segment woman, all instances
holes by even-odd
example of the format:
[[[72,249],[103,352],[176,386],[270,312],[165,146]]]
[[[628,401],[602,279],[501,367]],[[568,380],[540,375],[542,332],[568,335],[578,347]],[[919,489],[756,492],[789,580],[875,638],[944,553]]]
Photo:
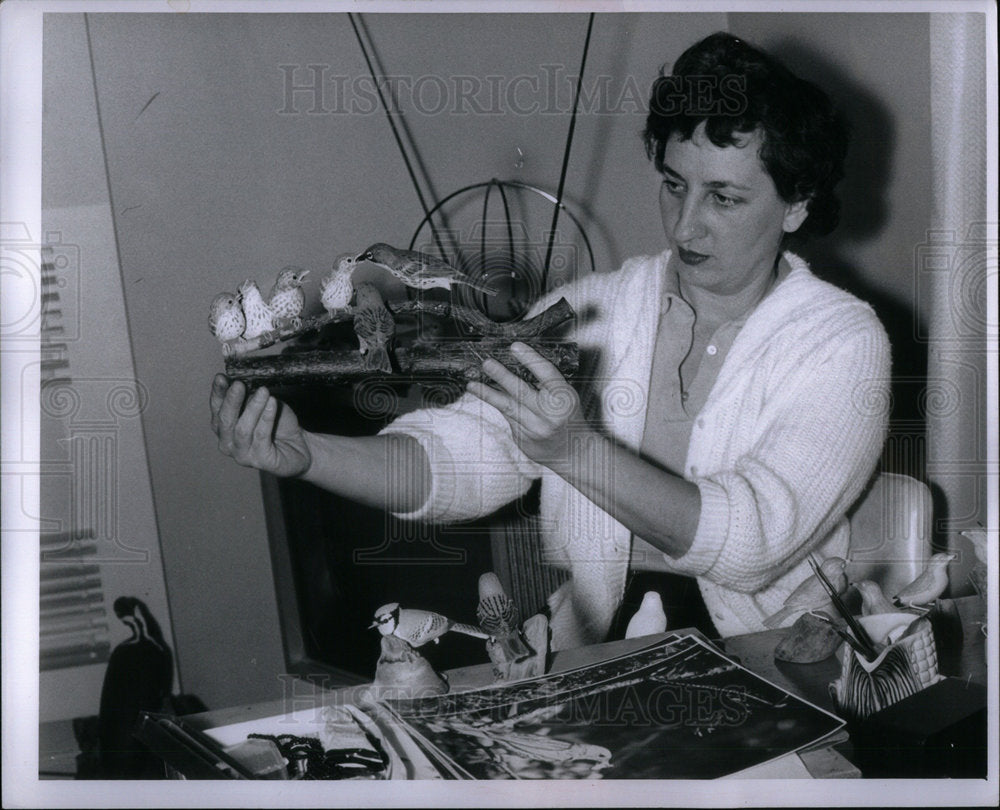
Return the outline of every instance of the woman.
[[[486,515],[517,497],[541,477],[541,522],[546,552],[573,575],[549,600],[555,650],[603,640],[622,600],[629,566],[655,568],[695,578],[715,629],[721,636],[757,630],[810,571],[806,555],[847,555],[846,510],[859,495],[879,456],[886,428],[884,409],[870,407],[888,388],[889,350],[884,331],[869,306],[813,276],[803,261],[782,247],[792,233],[830,231],[837,219],[833,188],[840,177],[847,139],[824,94],[758,50],[727,34],[716,34],[691,47],[654,85],[644,138],[648,155],[662,177],[660,206],[668,247],[661,255],[629,259],[617,273],[594,274],[558,291],[582,315],[570,336],[595,361],[575,390],[554,367],[526,346],[514,343],[513,354],[538,380],[530,386],[491,358],[482,367],[497,387],[471,383],[465,396],[446,408],[406,414],[373,439],[348,439],[304,433],[264,390],[256,393],[239,416],[245,389],[217,378],[212,398],[213,419],[222,450],[243,463],[280,474],[296,474],[334,491],[414,519],[452,521]],[[392,442],[409,455],[414,472],[403,491],[385,486],[386,455]]]

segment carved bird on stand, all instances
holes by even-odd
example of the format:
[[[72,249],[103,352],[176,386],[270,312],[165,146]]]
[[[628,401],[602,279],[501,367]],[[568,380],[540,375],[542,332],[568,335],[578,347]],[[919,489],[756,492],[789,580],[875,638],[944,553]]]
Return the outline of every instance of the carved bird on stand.
[[[237,295],[227,292],[222,292],[214,298],[210,306],[209,325],[213,334],[220,342],[225,343],[239,338],[245,330],[246,322],[242,308]]]
[[[393,372],[388,350],[388,345],[395,332],[395,324],[391,314],[385,306],[377,287],[369,283],[363,283],[357,287],[357,298],[353,323],[354,330],[359,342],[359,348],[365,370],[378,370],[388,373]]]
[[[854,583],[862,598],[862,612],[863,616],[900,612],[887,598],[878,584],[870,579]]]
[[[386,270],[409,287],[418,289],[441,288],[450,290],[454,284],[464,285],[488,295],[496,295],[497,291],[475,280],[460,270],[437,258],[415,251],[399,249],[384,243],[375,243],[357,257],[358,261],[368,261]]]
[[[301,268],[288,266],[282,269],[278,275],[268,297],[268,306],[277,322],[281,324],[287,324],[294,327],[298,325],[305,300],[302,284],[309,271]]]
[[[416,648],[432,641],[437,643],[440,636],[447,632],[452,631],[484,639],[488,638],[487,634],[471,625],[454,622],[442,615],[434,612],[417,609],[402,608],[398,603],[389,603],[381,607],[375,612],[374,621],[368,628],[377,628],[381,636],[394,635]]]
[[[329,313],[348,307],[354,294],[352,278],[357,261],[354,256],[345,254],[336,259],[332,272],[321,281],[321,302],[325,310]]]
[[[800,583],[787,597],[782,608],[774,614],[764,619],[763,624],[769,628],[779,627],[789,619],[807,611],[826,609],[834,610],[830,597],[819,578],[813,574]],[[846,561],[839,557],[829,557],[822,562],[820,569],[830,582],[838,595],[842,594],[848,585],[845,573]]]
[[[171,652],[156,620],[142,601],[133,597],[119,597],[113,604],[114,613],[133,631],[131,637],[114,648],[110,656],[104,678],[100,699],[99,726],[101,769],[105,778],[149,778],[162,770],[162,765],[131,735],[140,711],[160,712],[171,691],[173,673]]]
[[[240,288],[239,296],[246,323],[243,337],[248,340],[252,340],[274,331],[273,313],[263,298],[255,281],[247,279]]]
[[[644,595],[638,611],[633,615],[627,626],[625,634],[626,639],[661,633],[666,630],[667,621],[660,594],[655,591],[648,591]]]
[[[941,596],[948,584],[947,565],[957,556],[952,553],[936,553],[932,557],[922,573],[915,579],[896,594],[893,599],[894,604],[899,607],[914,608],[931,603]]]
[[[521,637],[517,607],[505,592],[499,579],[495,574],[490,572],[479,576],[479,594],[480,600],[477,607],[477,617],[481,626],[502,651],[505,662],[515,662],[521,660],[533,653]]]

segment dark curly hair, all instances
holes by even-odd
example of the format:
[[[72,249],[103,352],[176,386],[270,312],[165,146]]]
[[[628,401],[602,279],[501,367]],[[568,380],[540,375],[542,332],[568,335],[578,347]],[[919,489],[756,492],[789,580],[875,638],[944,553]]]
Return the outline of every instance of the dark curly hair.
[[[670,75],[661,72],[653,84],[643,138],[648,156],[662,174],[665,145],[673,134],[686,141],[703,121],[707,137],[718,147],[736,144],[736,135],[761,130],[763,143],[758,153],[782,200],[790,203],[808,199],[807,216],[798,233],[821,235],[831,232],[838,222],[840,206],[833,189],[842,178],[848,140],[848,127],[821,88],[797,77],[771,56],[730,34],[719,32],[704,39],[687,49],[676,62]]]

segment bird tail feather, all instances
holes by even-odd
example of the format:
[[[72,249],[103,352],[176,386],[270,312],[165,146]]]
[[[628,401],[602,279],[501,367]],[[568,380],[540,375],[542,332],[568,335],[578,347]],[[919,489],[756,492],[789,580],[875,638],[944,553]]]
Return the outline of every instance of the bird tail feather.
[[[795,612],[799,611],[798,607],[794,609],[785,607],[763,620],[764,627],[771,629],[781,626],[784,621]]]
[[[507,662],[517,662],[532,655],[532,651],[520,637],[518,633],[508,637],[498,638],[497,642],[503,653],[504,657]]]
[[[457,279],[457,282],[465,285],[477,291],[490,296],[494,296],[498,294],[498,290],[485,284],[469,279]]]
[[[461,623],[452,623],[449,629],[452,631],[461,633],[478,638],[485,639],[489,638],[488,634],[476,627],[472,625]]]
[[[384,346],[379,346],[368,349],[370,350],[364,354],[364,364],[367,370],[379,370],[388,373],[393,371],[390,357],[387,350]]]

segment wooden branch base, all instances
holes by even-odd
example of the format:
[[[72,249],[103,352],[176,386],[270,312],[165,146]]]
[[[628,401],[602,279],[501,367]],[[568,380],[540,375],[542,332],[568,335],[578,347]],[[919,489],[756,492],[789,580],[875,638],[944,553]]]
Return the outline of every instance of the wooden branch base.
[[[269,356],[231,357],[226,360],[226,373],[232,380],[239,380],[251,387],[313,384],[344,385],[374,379],[418,381],[443,377],[467,381],[472,380],[489,381],[481,372],[482,361],[491,356],[526,380],[533,381],[533,376],[515,360],[511,353],[509,340],[486,339],[479,341],[442,341],[397,349],[393,354],[396,371],[391,375],[364,369],[358,350],[310,351]],[[572,377],[578,369],[579,356],[577,344],[572,343],[526,339],[522,340],[556,365],[564,376]]]

